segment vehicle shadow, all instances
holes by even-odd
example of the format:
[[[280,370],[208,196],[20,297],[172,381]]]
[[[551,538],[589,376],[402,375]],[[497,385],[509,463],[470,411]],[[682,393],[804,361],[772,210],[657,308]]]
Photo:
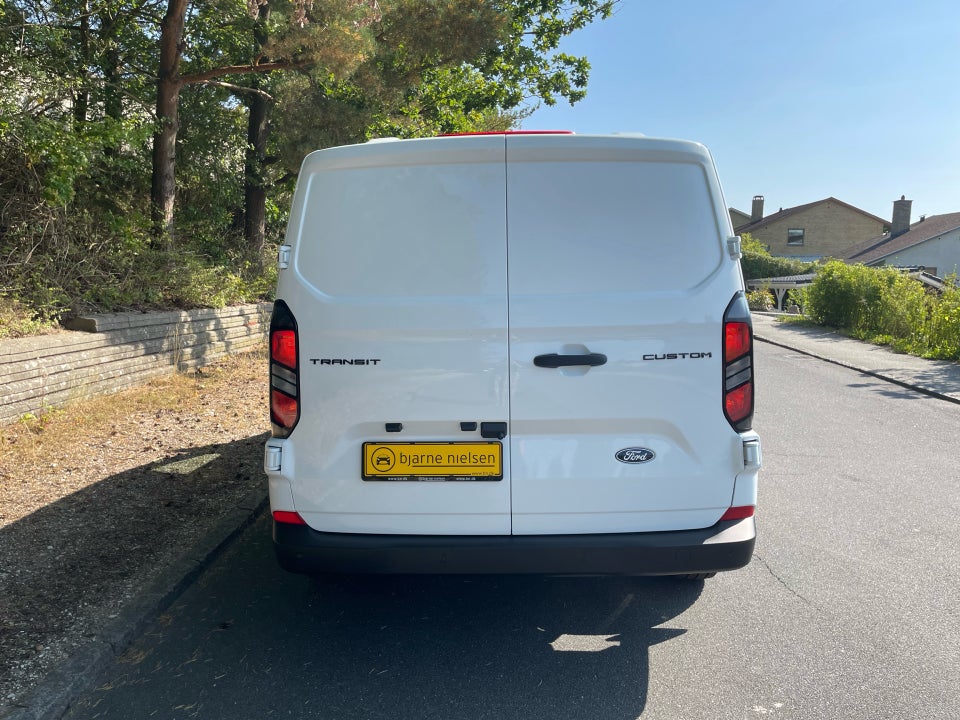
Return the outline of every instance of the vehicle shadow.
[[[503,576],[308,577],[288,574],[278,568],[270,545],[268,516],[263,517],[125,653],[66,717],[128,718],[170,715],[175,708],[194,708],[197,718],[278,717],[295,718],[497,718],[637,718],[646,706],[650,672],[650,647],[683,636],[685,629],[658,627],[686,611],[701,594],[705,583],[664,578],[555,578]]]
[[[681,614],[700,596],[704,583],[669,579],[484,577],[480,578],[414,578],[319,586],[317,596],[338,609],[357,632],[335,626],[327,636],[338,659],[335,675],[342,684],[349,678],[364,677],[364,686],[376,689],[356,717],[461,718],[637,718],[646,706],[650,667],[649,647],[684,635],[684,629],[657,627]],[[350,694],[335,699],[345,714],[351,706]]]

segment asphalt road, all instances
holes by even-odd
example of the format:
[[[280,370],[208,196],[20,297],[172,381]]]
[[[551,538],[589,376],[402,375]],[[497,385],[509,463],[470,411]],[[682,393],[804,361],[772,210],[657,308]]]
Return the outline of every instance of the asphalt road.
[[[760,344],[757,354],[759,386],[756,424],[764,443],[758,547],[749,567],[702,583],[660,579],[482,578],[382,578],[317,581],[280,572],[272,558],[265,519],[254,525],[106,672],[97,689],[82,697],[66,718],[178,718],[471,719],[642,718],[722,720],[728,718],[956,718],[960,704],[960,586],[956,577],[960,523],[960,407],[777,347]]]

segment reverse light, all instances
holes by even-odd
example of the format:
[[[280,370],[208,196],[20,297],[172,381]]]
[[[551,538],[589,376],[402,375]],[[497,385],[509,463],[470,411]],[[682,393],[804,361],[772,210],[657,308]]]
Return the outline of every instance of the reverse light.
[[[300,413],[299,396],[298,337],[296,320],[284,301],[278,299],[274,304],[270,328],[270,399],[271,419],[274,437],[288,437],[299,420]]]
[[[728,421],[736,431],[751,430],[754,408],[753,340],[752,323],[748,306],[744,293],[738,292],[731,301],[724,314],[723,333],[723,411]]]

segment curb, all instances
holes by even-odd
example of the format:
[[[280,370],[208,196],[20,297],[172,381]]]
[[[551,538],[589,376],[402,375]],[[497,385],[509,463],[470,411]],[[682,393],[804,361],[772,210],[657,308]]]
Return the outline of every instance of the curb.
[[[934,398],[947,401],[956,404],[960,404],[960,399],[931,389],[927,387],[897,379],[883,373],[867,369],[844,361],[831,358],[806,350],[801,349],[796,346],[777,341],[755,334],[755,339],[762,342],[842,367],[861,373]]]
[[[128,605],[122,609],[115,620],[102,631],[99,638],[85,645],[60,666],[49,673],[38,686],[17,701],[16,707],[0,708],[1,720],[59,720],[77,696],[91,688],[103,670],[121,654],[138,634],[178,597],[229,545],[242,531],[255,522],[268,506],[266,489],[256,489],[241,500],[235,508],[225,514],[197,544],[177,559]]]

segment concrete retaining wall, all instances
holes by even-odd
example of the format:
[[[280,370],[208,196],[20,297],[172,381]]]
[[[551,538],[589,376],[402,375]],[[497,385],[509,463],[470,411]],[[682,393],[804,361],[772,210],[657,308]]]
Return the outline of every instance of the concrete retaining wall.
[[[254,348],[265,339],[269,328],[270,303],[214,310],[208,309],[183,312],[124,313],[78,318],[69,323],[70,330],[50,335],[0,341],[0,423],[14,422],[28,412],[37,415],[47,408],[92,395],[108,393],[139,384],[156,375],[197,368],[225,355]]]

